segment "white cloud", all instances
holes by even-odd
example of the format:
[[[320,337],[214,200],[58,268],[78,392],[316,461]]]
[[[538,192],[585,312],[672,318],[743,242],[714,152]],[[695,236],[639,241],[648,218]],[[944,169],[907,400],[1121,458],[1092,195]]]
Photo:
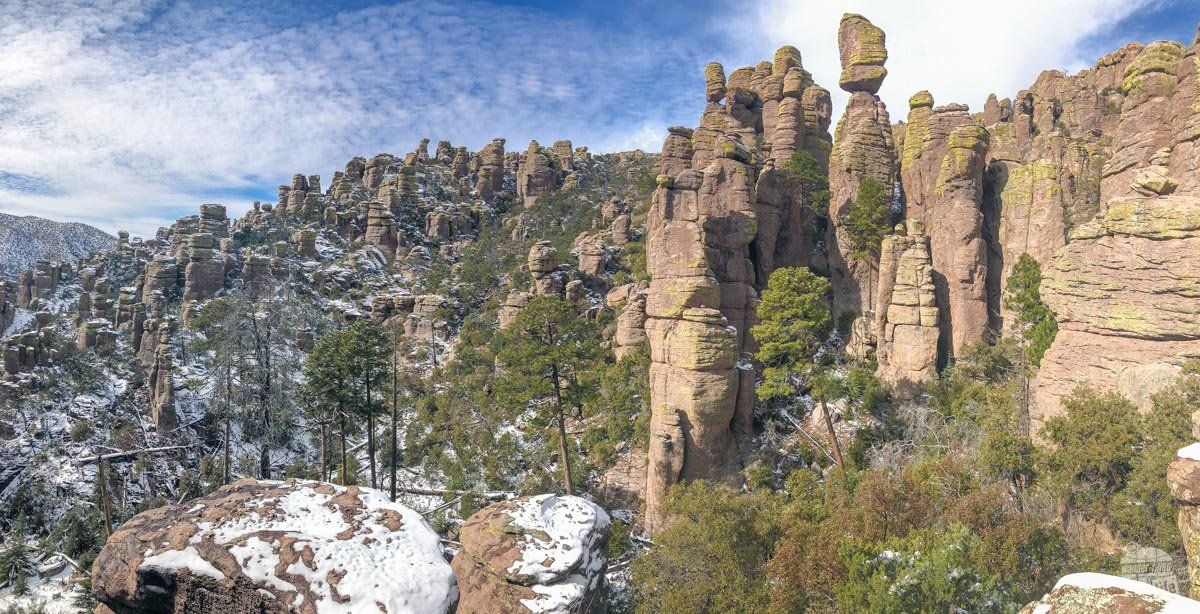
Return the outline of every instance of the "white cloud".
[[[249,202],[229,194],[269,193],[294,172],[328,175],[354,155],[409,152],[422,136],[477,148],[497,136],[508,137],[510,149],[523,149],[530,137],[546,143],[563,137],[597,151],[660,147],[667,125],[696,123],[703,107],[703,63],[716,58],[730,68],[770,57],[777,46],[788,42],[802,49],[806,65],[835,96],[835,111],[844,107],[845,95],[837,87],[836,27],[842,11],[862,12],[888,32],[890,74],[881,92],[895,120],[903,119],[911,93],[929,88],[939,103],[959,101],[978,109],[989,92],[1009,97],[1047,68],[1078,69],[1094,61],[1080,52],[1081,42],[1157,0],[1019,0],[987,4],[949,0],[901,3],[893,0],[767,0],[754,7],[732,2],[691,12],[711,20],[634,20],[619,27],[563,18],[550,12],[481,2],[406,1],[343,12],[304,13],[254,0],[227,0],[216,6],[184,0],[0,0],[0,211],[88,222],[110,231],[123,227],[144,235],[202,202],[223,202],[238,214]]]
[[[226,8],[118,0],[79,1],[69,6],[46,0],[0,6],[0,106],[0,211],[90,222],[110,231],[122,227],[144,234],[202,201],[226,202],[237,212],[248,204],[212,196],[238,190],[270,189],[296,172],[328,174],[354,155],[410,151],[422,136],[477,148],[497,136],[509,137],[509,148],[523,148],[530,137],[544,142],[566,137],[601,151],[616,144],[649,143],[642,127],[667,116],[672,93],[688,90],[667,78],[659,84],[664,90],[640,99],[627,89],[660,72],[681,54],[631,34],[606,32],[544,12],[478,3],[403,2],[311,18],[272,15],[250,3]]]
[[[751,18],[737,22],[735,29],[745,34],[756,33],[763,38],[759,56],[766,57],[779,44],[794,44],[801,50],[806,68],[833,94],[835,112],[840,114],[848,95],[836,86],[840,70],[836,36],[842,13],[860,13],[887,32],[888,75],[879,94],[887,105],[893,122],[906,118],[909,96],[926,88],[938,104],[962,102],[979,111],[989,92],[1006,98],[1031,85],[1042,70],[1057,69],[1070,73],[1091,65],[1098,58],[1085,56],[1081,43],[1132,14],[1153,4],[1156,0],[1010,0],[999,4],[958,0],[922,0],[908,3],[894,0],[767,0]]]

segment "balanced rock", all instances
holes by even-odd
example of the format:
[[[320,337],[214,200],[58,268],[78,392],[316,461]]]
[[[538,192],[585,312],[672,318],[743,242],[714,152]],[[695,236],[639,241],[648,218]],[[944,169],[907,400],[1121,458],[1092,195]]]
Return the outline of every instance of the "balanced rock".
[[[543,612],[561,614],[603,611],[603,587],[607,562],[607,546],[610,535],[610,520],[602,508],[583,498],[547,494],[504,501],[484,508],[470,517],[460,531],[462,549],[451,563],[457,579],[460,596],[457,613],[463,614]]]
[[[273,612],[450,612],[457,598],[454,575],[444,558],[437,534],[419,514],[375,490],[303,481],[278,482],[243,479],[190,502],[153,509],[136,516],[111,535],[93,566],[93,591],[97,600],[115,612],[227,612],[233,614]]]
[[[839,52],[842,70],[839,80],[840,87],[847,92],[865,92],[871,94],[877,93],[888,72],[884,66],[888,57],[885,33],[863,16],[856,14],[844,14],[841,20],[838,35]]]

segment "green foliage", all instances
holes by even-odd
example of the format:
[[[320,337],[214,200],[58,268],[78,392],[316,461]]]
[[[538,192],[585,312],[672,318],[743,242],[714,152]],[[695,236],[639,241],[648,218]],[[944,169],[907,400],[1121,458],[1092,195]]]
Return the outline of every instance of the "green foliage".
[[[638,596],[638,612],[687,613],[761,612],[770,601],[771,584],[763,569],[772,554],[779,532],[779,499],[764,493],[741,494],[730,489],[698,482],[690,485],[672,487],[662,509],[674,519],[655,537],[656,546],[633,563],[633,583]]]
[[[82,442],[91,437],[94,433],[94,429],[91,422],[87,421],[78,421],[71,426],[68,432],[69,439],[74,442]]]
[[[979,537],[960,524],[952,527],[921,530],[886,542],[882,551],[876,546],[851,542],[844,545],[838,554],[847,570],[847,581],[837,588],[837,604],[842,611],[867,613],[904,612],[1010,612],[1014,604],[1008,603],[1002,587],[1001,578],[984,564],[983,545]]]
[[[1139,418],[1136,407],[1124,397],[1112,392],[1101,393],[1092,388],[1079,387],[1063,400],[1064,414],[1055,416],[1046,421],[1043,433],[1054,448],[1047,455],[1047,467],[1054,487],[1071,507],[1084,510],[1095,518],[1103,518],[1111,496],[1123,487],[1133,466],[1137,446],[1141,443]]]
[[[1178,506],[1171,495],[1164,477],[1168,466],[1178,449],[1193,441],[1191,433],[1193,411],[1200,405],[1200,377],[1185,368],[1185,372],[1175,383],[1152,396],[1152,410],[1141,418],[1142,446],[1132,460],[1126,486],[1114,498],[1109,510],[1113,525],[1124,538],[1148,546],[1156,547],[1182,555],[1182,544],[1177,526]]]
[[[827,215],[830,197],[828,177],[827,173],[813,155],[805,150],[794,152],[783,165],[782,170],[791,178],[801,183],[808,205],[819,215]]]
[[[857,198],[850,205],[848,217],[844,225],[853,258],[866,262],[874,262],[879,259],[882,239],[892,229],[892,213],[891,209],[892,191],[881,182],[873,178],[867,178],[860,181]]]
[[[1027,340],[1026,356],[1033,365],[1039,365],[1044,354],[1056,337],[1058,326],[1053,314],[1040,298],[1041,272],[1039,263],[1027,254],[1023,253],[1014,266],[1007,282],[1004,301],[1005,307],[1016,312],[1016,321],[1022,335]]]
[[[568,489],[583,482],[583,474],[571,475],[570,467],[573,443],[566,440],[565,420],[568,416],[583,417],[583,407],[596,395],[596,368],[602,359],[598,330],[594,321],[580,316],[574,305],[556,297],[540,296],[534,298],[515,317],[512,323],[497,337],[497,358],[502,367],[493,385],[494,399],[508,410],[512,416],[527,414],[535,439],[554,442],[560,451],[558,461],[564,472],[564,484],[569,484]],[[539,435],[557,425],[557,431],[550,438]]]
[[[790,379],[796,374],[808,369],[813,355],[829,331],[831,315],[824,298],[829,289],[829,282],[806,268],[781,268],[772,273],[758,309],[759,323],[752,328],[752,333],[760,345],[757,356],[764,366],[764,381],[758,388],[758,397],[763,400],[781,399],[793,395],[796,390]]]
[[[634,183],[634,187],[639,198],[644,199],[648,199],[657,187],[657,175],[654,168],[651,167],[638,170]]]
[[[26,517],[22,514],[16,517],[10,530],[6,546],[0,553],[0,580],[11,585],[13,594],[18,596],[25,595],[28,591],[28,576],[36,571],[33,559],[33,552],[26,542]]]
[[[649,376],[650,361],[648,347],[644,345],[635,352],[614,363],[606,364],[601,368],[596,395],[585,403],[583,412],[586,422],[581,442],[593,463],[602,468],[610,467],[620,452],[631,446],[644,446],[648,440],[650,405]]]

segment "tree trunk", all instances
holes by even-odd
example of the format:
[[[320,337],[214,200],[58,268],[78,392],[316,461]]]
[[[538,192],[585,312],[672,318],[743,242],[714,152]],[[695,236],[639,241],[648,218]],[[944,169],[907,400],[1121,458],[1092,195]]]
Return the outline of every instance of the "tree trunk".
[[[98,465],[99,494],[101,498],[102,510],[103,511],[104,535],[106,539],[112,534],[111,508],[107,491],[107,485],[104,467],[105,463],[103,458],[98,458]]]
[[[560,387],[560,381],[557,364],[551,370],[556,402],[560,454],[564,475],[564,490],[566,495],[573,495],[573,483],[565,423],[565,414]]]
[[[320,447],[319,470],[318,476],[320,481],[328,481],[327,474],[327,431],[328,427],[325,422],[321,422],[320,427]]]
[[[819,402],[829,434],[838,466],[844,469],[845,466],[839,440],[834,429],[833,425],[827,405],[823,398]]]
[[[344,486],[348,484],[347,446],[346,422],[345,413],[339,409],[341,448],[341,484]]]
[[[228,410],[225,417],[224,440],[224,455],[223,464],[222,485],[230,483],[231,463],[231,452],[230,448],[231,442],[231,416]]]
[[[226,362],[226,391],[225,405],[224,452],[222,482],[223,485],[228,484],[230,480],[231,458],[231,430],[232,408],[231,400],[232,394],[232,362]]]
[[[397,476],[398,458],[397,449],[398,445],[397,426],[398,421],[397,400],[397,374],[398,366],[393,352],[392,376],[391,413],[391,443],[390,466],[390,498],[392,502],[395,502],[397,495]]]
[[[565,494],[569,495],[573,495],[573,483],[570,458],[567,442],[567,436],[565,426],[565,421],[563,413],[560,408],[558,415],[560,454],[562,458],[564,475],[564,486]]]
[[[370,369],[372,364],[366,365],[365,386],[365,407],[367,414],[369,467],[371,488],[377,488],[376,461],[374,433],[374,409],[372,405]]]

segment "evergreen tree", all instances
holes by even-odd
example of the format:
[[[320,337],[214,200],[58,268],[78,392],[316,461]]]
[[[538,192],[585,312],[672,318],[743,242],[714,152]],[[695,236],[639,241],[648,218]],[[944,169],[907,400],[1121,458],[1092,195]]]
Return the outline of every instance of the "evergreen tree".
[[[375,430],[376,418],[383,409],[381,394],[384,390],[384,386],[387,369],[386,359],[389,353],[388,339],[381,326],[372,319],[364,318],[353,323],[346,331],[348,347],[347,348],[351,371],[356,376],[358,385],[352,409],[356,416],[365,419],[366,423],[370,483],[373,488],[378,488]]]
[[[325,335],[317,342],[305,366],[307,398],[311,401],[306,408],[318,422],[324,424],[337,424],[340,441],[340,480],[343,485],[350,483],[347,443],[350,425],[347,418],[356,401],[355,386],[357,380],[352,359],[348,333],[344,330]]]
[[[879,260],[882,240],[892,227],[892,213],[891,209],[892,191],[880,181],[868,177],[860,182],[857,197],[851,204],[848,217],[844,225],[851,250],[851,257],[865,262],[874,263]]]
[[[1053,448],[1047,455],[1047,463],[1053,487],[1070,509],[1082,509],[1094,518],[1105,518],[1111,496],[1123,487],[1132,468],[1137,448],[1143,443],[1137,409],[1130,401],[1113,392],[1102,393],[1087,387],[1079,387],[1063,400],[1064,414],[1055,416],[1046,421],[1044,433]]]
[[[26,516],[22,513],[17,515],[11,526],[8,538],[8,545],[0,554],[0,579],[12,586],[12,593],[19,596],[27,594],[28,590],[28,576],[36,571],[33,559],[33,553],[26,541]]]
[[[500,336],[498,358],[502,366],[495,387],[496,399],[515,411],[533,410],[532,425],[544,428],[552,424],[557,427],[558,456],[563,474],[562,487],[567,494],[573,494],[575,486],[571,462],[571,452],[565,422],[569,414],[582,419],[582,407],[595,390],[590,379],[595,375],[601,356],[598,331],[594,323],[578,314],[573,304],[555,297],[534,297]]]
[[[830,196],[828,174],[812,154],[804,149],[792,154],[781,169],[792,179],[800,184],[810,207],[820,216],[824,216],[828,214]]]
[[[781,268],[772,273],[758,309],[759,323],[752,328],[752,333],[759,344],[757,357],[764,366],[762,383],[758,388],[758,399],[765,401],[789,399],[805,387],[811,391],[823,414],[838,465],[844,466],[839,443],[833,428],[826,401],[839,397],[840,380],[814,364],[813,357],[830,330],[832,314],[824,299],[830,283],[806,268]]]
[[[1004,303],[1005,307],[1015,312],[1017,328],[1026,342],[1026,355],[1030,363],[1038,367],[1045,352],[1056,337],[1058,326],[1054,315],[1040,298],[1041,272],[1039,263],[1024,252],[1013,267],[1006,285]]]
[[[235,296],[225,296],[210,300],[188,326],[203,334],[193,344],[193,352],[208,356],[207,363],[210,377],[209,394],[210,415],[221,422],[222,441],[221,484],[228,484],[231,478],[231,467],[232,425],[237,408],[246,401],[241,397],[243,391],[239,377],[247,363],[249,348],[248,338],[241,324],[246,317],[245,310],[249,308],[249,302]]]

